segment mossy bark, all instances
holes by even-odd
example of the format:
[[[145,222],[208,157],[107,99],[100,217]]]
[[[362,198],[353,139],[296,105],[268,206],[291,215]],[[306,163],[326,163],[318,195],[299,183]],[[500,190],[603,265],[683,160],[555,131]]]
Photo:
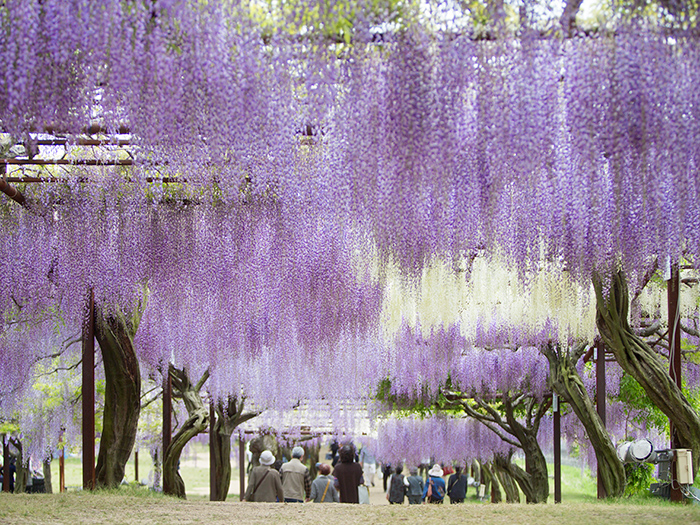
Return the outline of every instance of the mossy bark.
[[[214,424],[214,431],[210,448],[210,453],[214,454],[215,462],[215,474],[218,480],[217,490],[212,494],[214,501],[225,501],[230,487],[231,475],[230,453],[231,449],[231,436],[236,427],[242,423],[258,415],[258,412],[244,412],[244,398],[239,401],[234,397],[230,397],[224,407],[223,402],[218,403],[216,407],[217,420]]]
[[[165,452],[163,464],[163,485],[164,493],[186,499],[185,485],[178,469],[181,452],[190,440],[207,429],[209,424],[209,409],[205,406],[200,394],[200,390],[210,375],[208,370],[194,386],[190,381],[185,370],[176,369],[171,363],[169,370],[173,388],[173,397],[182,399],[188,412],[188,418],[173,437],[169,446]]]
[[[501,503],[503,499],[499,481],[493,473],[491,466],[491,462],[482,463],[481,470],[482,480],[486,487],[486,494],[490,494],[490,499],[491,503]]]
[[[493,464],[495,473],[505,493],[507,503],[520,503],[519,483],[516,482],[515,477],[512,472],[517,470],[524,472],[521,468],[512,462],[510,457],[506,457],[498,454],[494,459]]]
[[[526,470],[522,469],[513,464],[503,466],[517,483],[525,496],[527,503],[546,503],[549,495],[549,484],[546,460],[537,440],[537,436],[541,419],[547,411],[550,404],[547,400],[537,400],[530,396],[516,396],[512,398],[508,393],[502,393],[501,398],[502,402],[498,410],[489,404],[478,400],[470,402],[467,398],[460,401],[461,406],[467,415],[476,419],[483,423],[509,443],[523,451],[526,461]],[[525,411],[524,422],[519,421],[515,413]],[[507,433],[500,432],[498,427]],[[479,406],[471,406],[472,402]]]
[[[586,430],[588,436],[596,456],[597,461],[606,495],[610,498],[617,498],[624,494],[626,479],[623,466],[617,455],[615,447],[590,397],[570,355],[565,351],[550,344],[544,348],[543,352],[549,361],[550,369],[550,382],[552,387],[562,399],[570,405]]]
[[[631,330],[628,319],[629,313],[629,296],[626,278],[622,272],[616,272],[612,277],[607,295],[601,280],[597,275],[593,281],[597,303],[597,325],[602,338],[622,368],[640,384],[654,404],[672,421],[681,447],[692,450],[694,472],[700,465],[700,418],[686,397],[670,376],[668,362],[660,358],[656,352]]]
[[[53,494],[52,481],[52,477],[51,466],[52,458],[50,457],[43,460],[42,463],[42,467],[44,478],[44,485],[45,493],[49,494]]]
[[[102,431],[96,469],[96,486],[103,488],[117,488],[124,478],[125,466],[131,454],[135,441],[140,411],[141,380],[139,363],[136,357],[133,340],[138,323],[136,319],[128,319],[119,313],[105,314],[98,308],[95,326],[95,335],[102,354],[105,373],[105,398]]]

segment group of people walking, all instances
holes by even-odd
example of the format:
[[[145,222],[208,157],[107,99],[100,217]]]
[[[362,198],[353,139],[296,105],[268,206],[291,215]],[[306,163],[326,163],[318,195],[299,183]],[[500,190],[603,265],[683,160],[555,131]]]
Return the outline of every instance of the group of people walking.
[[[418,468],[410,468],[410,476],[402,475],[403,470],[401,466],[396,467],[388,480],[386,496],[390,504],[403,504],[407,497],[409,504],[418,504],[423,503],[440,504],[444,502],[446,495],[451,503],[463,503],[466,497],[468,485],[468,478],[462,471],[461,467],[456,467],[454,472],[445,484],[443,468],[438,464],[434,464],[428,472],[428,476],[425,481],[418,473]]]
[[[263,451],[259,459],[260,466],[255,467],[251,472],[243,501],[296,503],[309,502],[321,503],[325,502],[360,503],[359,488],[373,483],[373,479],[365,480],[365,473],[373,477],[373,469],[363,468],[368,462],[358,463],[353,445],[345,445],[338,450],[338,461],[331,474],[331,465],[317,463],[319,475],[313,482],[309,470],[303,463],[304,449],[298,446],[293,448],[291,461],[282,464],[278,472],[274,467],[275,457],[270,450]],[[410,469],[410,476],[404,476],[401,465],[395,468],[387,481],[386,497],[390,504],[403,504],[408,497],[408,504],[430,503],[435,504],[443,503],[447,495],[451,503],[461,503],[465,500],[468,484],[467,476],[463,474],[461,468],[457,466],[446,484],[443,475],[443,468],[436,463],[428,472],[428,476],[425,480],[418,473],[417,467]]]
[[[282,464],[279,472],[273,468],[275,457],[270,450],[263,451],[259,459],[260,466],[254,468],[251,472],[243,501],[299,503],[306,502],[330,502],[359,503],[358,486],[363,483],[362,467],[354,461],[355,455],[353,447],[342,447],[339,452],[339,462],[335,467],[331,477],[331,467],[326,464],[318,464],[318,477],[312,481],[309,470],[302,462],[304,451],[302,447],[296,446],[292,451],[292,460]]]

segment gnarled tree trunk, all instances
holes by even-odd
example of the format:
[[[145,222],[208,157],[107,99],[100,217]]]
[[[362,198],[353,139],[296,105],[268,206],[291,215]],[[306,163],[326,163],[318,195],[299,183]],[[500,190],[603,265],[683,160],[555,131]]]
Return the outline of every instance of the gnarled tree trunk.
[[[623,466],[617,455],[615,447],[605,427],[592,402],[568,352],[561,350],[550,344],[542,349],[550,364],[550,380],[552,387],[572,408],[584,427],[594,450],[605,490],[608,497],[615,498],[623,496],[626,484],[626,478]]]
[[[481,467],[481,473],[486,489],[486,494],[490,494],[490,499],[491,503],[502,503],[502,494],[499,481],[493,473],[491,466],[491,462],[484,462]]]
[[[50,455],[48,458],[44,459],[42,463],[42,467],[44,478],[44,483],[45,493],[49,494],[53,494],[52,483],[52,477],[51,466],[52,458]]]
[[[506,442],[522,450],[526,461],[526,471],[509,461],[502,465],[517,483],[525,496],[528,503],[546,503],[549,495],[549,484],[546,460],[537,440],[540,421],[550,406],[549,400],[538,400],[531,396],[523,395],[512,396],[507,393],[501,393],[502,404],[499,411],[484,400],[476,398],[471,401],[456,393],[445,392],[446,398],[457,399],[467,415],[479,421],[496,433]],[[522,424],[516,416],[517,409],[526,412]]]
[[[505,413],[512,432],[517,438],[520,443],[525,456],[526,466],[524,471],[509,459],[506,463],[504,470],[509,473],[518,484],[525,495],[527,503],[546,503],[549,495],[549,481],[546,460],[537,439],[539,424],[549,405],[543,401],[538,405],[536,410],[532,410],[535,406],[534,400],[529,400],[532,408],[528,408],[528,413],[533,413],[534,417],[527,416],[531,420],[529,425],[522,425],[515,417],[515,407],[511,406],[510,397],[505,397]]]
[[[195,386],[191,384],[185,370],[176,369],[172,364],[168,366],[173,388],[173,398],[182,398],[188,413],[188,418],[178,430],[164,454],[163,469],[163,483],[164,493],[186,499],[185,485],[178,471],[181,452],[191,439],[208,428],[209,422],[209,409],[205,406],[200,394],[200,390],[210,375],[208,369]]]
[[[124,478],[125,466],[131,454],[135,441],[140,411],[140,399],[141,381],[139,364],[135,352],[133,341],[138,325],[138,317],[128,319],[120,313],[106,314],[100,308],[96,314],[95,333],[102,355],[105,372],[105,399],[102,431],[96,469],[96,487],[117,488]]]
[[[520,495],[518,487],[520,485],[514,480],[515,476],[510,472],[513,470],[525,472],[512,462],[512,454],[510,454],[506,457],[500,454],[495,456],[493,463],[495,473],[506,495],[506,503],[520,503]]]
[[[225,501],[230,487],[231,473],[230,455],[231,447],[231,436],[235,428],[242,423],[258,415],[258,412],[250,412],[244,413],[244,397],[239,401],[234,397],[229,397],[225,408],[223,402],[219,402],[216,406],[217,419],[214,425],[214,431],[210,448],[210,453],[214,454],[216,469],[215,475],[219,481],[218,486],[218,492],[213,494],[213,501]]]
[[[638,336],[630,328],[628,319],[629,311],[629,297],[626,279],[622,272],[617,272],[612,278],[610,289],[606,296],[600,277],[593,278],[597,304],[597,324],[600,334],[622,368],[641,385],[653,403],[672,421],[682,448],[692,449],[694,472],[700,465],[700,418],[688,400],[670,376],[668,363],[663,360]]]
[[[9,450],[15,461],[15,469],[16,467],[15,478],[14,493],[17,494],[25,493],[29,477],[28,465],[25,464],[23,456],[23,447],[21,442],[17,439],[13,438],[11,442],[13,447]],[[16,449],[13,452],[12,448]]]

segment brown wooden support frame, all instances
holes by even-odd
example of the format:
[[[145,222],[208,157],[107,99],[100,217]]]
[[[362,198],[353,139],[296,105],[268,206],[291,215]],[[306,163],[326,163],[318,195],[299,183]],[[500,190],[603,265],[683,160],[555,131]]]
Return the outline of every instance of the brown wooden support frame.
[[[240,474],[239,485],[239,500],[242,500],[245,494],[246,482],[246,466],[245,461],[246,457],[245,452],[245,446],[246,448],[245,439],[241,436],[239,439],[239,470]]]
[[[561,433],[560,410],[560,400],[556,393],[553,393],[552,407],[553,411],[553,443],[554,465],[554,499],[555,503],[561,503],[562,499],[561,492],[562,485],[561,480]]]
[[[163,396],[163,449],[161,462],[164,466],[165,454],[171,443],[172,435],[172,384],[169,372],[169,364],[164,365]],[[168,493],[172,492],[171,487],[165,487],[165,476],[163,477],[164,487],[163,485],[164,492]]]
[[[215,445],[215,432],[216,412],[214,402],[210,400],[210,417],[209,438],[210,478],[210,501],[216,501],[219,492],[218,483],[218,479],[216,475],[217,470],[216,457],[213,448]]]
[[[89,292],[87,316],[83,330],[82,367],[82,424],[83,446],[83,489],[92,491],[95,487],[95,377],[94,369],[95,365],[95,313],[94,292],[91,288]]]
[[[10,492],[10,460],[8,436],[5,434],[3,434],[3,477],[2,492]]]

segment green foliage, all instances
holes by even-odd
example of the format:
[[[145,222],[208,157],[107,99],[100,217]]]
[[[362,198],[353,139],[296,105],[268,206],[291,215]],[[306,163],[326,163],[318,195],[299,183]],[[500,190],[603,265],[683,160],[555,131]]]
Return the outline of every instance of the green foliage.
[[[653,480],[653,476],[654,466],[646,463],[641,463],[639,464],[626,464],[624,465],[627,482],[625,490],[625,497],[633,496],[648,493],[649,487]]]
[[[652,403],[645,391],[634,378],[624,373],[620,383],[620,391],[619,400],[631,408],[640,411],[638,415],[633,420],[641,424],[646,424],[663,431],[668,431],[668,417],[657,407]]]

